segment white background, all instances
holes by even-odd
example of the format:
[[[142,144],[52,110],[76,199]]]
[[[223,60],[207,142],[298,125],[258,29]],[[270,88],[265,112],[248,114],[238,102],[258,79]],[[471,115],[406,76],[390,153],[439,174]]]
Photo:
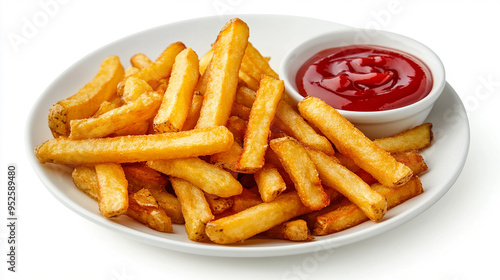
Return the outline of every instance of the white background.
[[[500,62],[499,17],[500,6],[498,1],[307,1],[235,0],[173,1],[107,1],[45,0],[33,1],[1,0],[0,5],[1,42],[0,63],[1,162],[0,213],[0,279],[93,279],[120,280],[157,278],[162,279],[424,279],[458,280],[463,279],[499,279],[500,226],[499,149]],[[356,27],[370,27],[401,33],[425,43],[440,56],[447,70],[447,80],[459,94],[465,106],[470,123],[471,141],[469,156],[463,172],[453,187],[438,203],[413,220],[382,235],[330,251],[326,258],[319,259],[312,254],[270,258],[226,258],[198,256],[166,250],[134,241],[89,222],[66,208],[49,193],[37,178],[28,161],[24,145],[27,117],[39,95],[62,72],[79,59],[101,46],[142,30],[176,21],[211,15],[255,13],[297,15],[322,19]],[[6,263],[6,174],[8,164],[16,164],[18,172],[18,259],[16,273],[7,272]],[[27,22],[37,22],[38,28],[20,43],[14,43],[9,39],[15,34],[20,35]],[[43,3],[56,3],[48,12]]]

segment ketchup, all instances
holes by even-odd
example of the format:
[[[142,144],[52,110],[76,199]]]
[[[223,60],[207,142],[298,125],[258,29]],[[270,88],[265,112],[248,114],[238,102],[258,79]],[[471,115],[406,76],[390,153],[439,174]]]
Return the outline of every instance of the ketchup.
[[[304,96],[314,96],[322,99],[336,109],[352,111],[377,111],[388,110],[403,107],[421,100],[429,93],[432,87],[432,75],[424,63],[406,53],[392,49],[368,45],[354,45],[350,46],[327,49],[316,54],[303,64],[296,76],[296,83],[300,94]]]

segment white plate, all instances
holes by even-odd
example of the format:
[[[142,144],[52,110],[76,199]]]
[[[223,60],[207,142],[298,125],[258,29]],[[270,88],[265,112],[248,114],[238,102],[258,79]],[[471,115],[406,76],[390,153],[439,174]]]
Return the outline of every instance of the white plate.
[[[162,26],[133,35],[103,47],[78,61],[51,84],[41,96],[32,111],[27,128],[27,148],[29,157],[36,172],[47,189],[67,207],[86,218],[107,228],[143,242],[168,249],[204,255],[240,257],[254,257],[288,255],[310,252],[341,246],[362,240],[392,229],[414,218],[439,200],[449,189],[459,176],[467,156],[469,144],[469,129],[467,117],[463,105],[454,90],[448,85],[427,120],[434,124],[435,144],[422,153],[429,166],[429,171],[421,176],[425,192],[421,195],[389,211],[383,221],[379,223],[367,222],[339,233],[317,238],[313,242],[297,243],[261,238],[254,238],[235,245],[225,246],[189,241],[182,225],[175,225],[173,234],[160,233],[150,229],[127,217],[108,219],[102,217],[95,202],[73,186],[70,174],[71,170],[64,166],[48,164],[41,165],[34,156],[33,148],[52,137],[47,125],[47,113],[52,104],[71,95],[93,78],[102,60],[109,55],[118,55],[125,66],[131,56],[141,51],[154,59],[169,44],[176,41],[181,41],[196,51],[200,56],[207,51],[221,28],[231,16],[220,16],[190,20]],[[288,16],[264,15],[239,15],[241,19],[248,23],[250,30],[250,41],[266,56],[270,56],[272,66],[277,70],[281,59],[288,49],[301,41],[315,36],[327,31],[345,29],[350,27],[314,19]]]

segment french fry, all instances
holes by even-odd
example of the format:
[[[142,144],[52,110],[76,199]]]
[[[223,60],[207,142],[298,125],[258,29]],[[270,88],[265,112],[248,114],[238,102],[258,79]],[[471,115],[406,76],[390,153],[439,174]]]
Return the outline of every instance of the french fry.
[[[259,80],[254,78],[245,72],[240,69],[239,73],[238,74],[239,79],[249,88],[255,91],[257,91],[259,86]]]
[[[245,106],[236,102],[234,102],[231,108],[231,111],[230,116],[236,116],[247,121],[248,121],[250,116],[251,108]]]
[[[245,60],[251,61],[252,64],[254,69],[257,68],[258,70],[256,78],[260,78],[260,76],[264,74],[270,76],[274,78],[279,79],[279,77],[277,73],[270,67],[269,62],[253,45],[254,44],[249,43],[246,50],[245,54],[244,59]]]
[[[128,206],[128,183],[121,165],[116,163],[104,163],[95,165],[95,169],[98,183],[98,199],[99,209],[103,216],[109,218],[118,216],[126,213]]]
[[[411,169],[414,175],[417,175],[427,170],[428,167],[423,158],[416,150],[407,150],[409,151],[390,153],[397,161],[402,163],[407,166]],[[363,169],[358,169],[355,173],[366,182],[369,184],[377,183],[376,179]]]
[[[284,89],[284,85],[283,81],[278,80],[266,75],[261,78],[259,88],[257,92],[256,98],[252,106],[248,123],[244,139],[243,151],[238,162],[238,171],[245,173],[254,173],[263,167],[265,162],[265,154],[268,146],[269,132],[271,125],[275,115],[277,106],[281,99]]]
[[[354,173],[340,164],[339,164],[337,160],[319,151],[312,149],[307,149],[308,154],[314,163],[318,171],[322,184],[337,190],[355,204],[372,220],[378,222],[383,218],[387,210],[387,203],[385,198],[370,188],[370,186]]]
[[[211,163],[222,168],[236,172],[238,172],[238,168],[237,164],[243,149],[237,141],[234,141],[230,149],[229,150],[224,152],[211,155],[210,160]]]
[[[142,162],[139,163],[125,164],[122,167],[124,171],[126,178],[128,182],[129,189],[129,193],[136,192],[143,188],[152,189],[163,188],[164,190],[169,182],[167,177],[159,172],[146,166],[146,164]]]
[[[195,241],[203,241],[207,239],[205,232],[206,223],[213,219],[213,214],[212,214],[208,203],[202,190],[187,181],[177,178],[172,177],[170,180],[173,188],[180,202],[185,221],[185,229],[189,239]]]
[[[263,202],[259,195],[246,188],[243,188],[243,190],[241,194],[232,197],[233,200],[233,204],[231,210],[232,214],[237,213],[254,206]]]
[[[287,221],[268,230],[263,233],[265,236],[277,239],[281,239],[293,241],[310,241],[314,240],[307,225],[306,221],[299,219]]]
[[[233,19],[227,23],[221,31],[215,43],[213,56],[209,65],[209,79],[204,93],[204,98],[199,118],[196,127],[198,128],[225,125],[230,115],[232,105],[234,101],[238,83],[238,75],[239,69],[248,41],[249,34],[248,25],[239,19]]]
[[[199,75],[198,57],[196,54],[190,47],[180,52],[175,59],[171,76],[169,80],[168,86],[157,114],[154,119],[154,128],[157,133],[162,133],[174,131],[180,131],[183,127],[188,115],[190,106],[192,102],[194,91]]]
[[[255,100],[256,96],[256,91],[255,91],[250,88],[246,86],[240,86],[236,92],[235,101],[236,102],[245,106],[249,108],[251,108]]]
[[[123,105],[123,102],[121,98],[117,96],[116,97],[112,99],[109,101],[103,101],[99,107],[99,108],[94,114],[92,117],[97,117],[107,112],[117,108]]]
[[[77,165],[82,164],[91,164],[111,162],[122,163],[176,158],[193,157],[212,154],[227,151],[231,146],[233,142],[233,135],[226,127],[216,127],[179,132],[148,135],[118,136],[119,137],[76,140],[60,138],[49,140],[35,148],[35,154],[40,163],[46,163],[46,162]]]
[[[336,110],[328,105],[320,99],[315,97],[307,97],[298,103],[298,108],[302,116],[319,129],[333,143],[340,152],[350,157],[358,166],[362,168],[384,185],[393,187],[402,185],[408,181],[412,175],[412,171],[403,164],[398,162],[387,152],[375,144],[360,131],[351,123],[347,120]]]
[[[254,174],[254,177],[258,187],[259,191],[261,197],[264,202],[269,202],[273,200],[286,190],[286,184],[276,167],[270,164],[266,163],[263,168],[258,171]]]
[[[208,51],[200,58],[199,63],[199,71],[201,75],[203,75],[208,66],[213,55],[213,48],[212,48]]]
[[[397,160],[397,161],[402,163],[409,167],[412,171],[414,175],[420,174],[428,169],[428,167],[424,160],[424,158],[415,150],[407,150],[409,151],[399,152],[394,152],[390,154]]]
[[[124,78],[127,78],[140,71],[141,70],[133,66],[130,66],[125,69],[125,73]]]
[[[184,179],[208,193],[223,197],[228,197],[242,193],[242,185],[228,172],[214,165],[210,164],[199,158],[183,158],[181,159],[164,160],[154,161],[148,161],[146,165],[164,174],[178,178]]]
[[[117,56],[110,56],[102,61],[99,71],[95,77],[75,94],[70,97],[60,101],[55,104],[50,108],[48,116],[48,125],[54,137],[64,136],[68,136],[70,132],[69,124],[71,120],[86,118],[90,117],[98,110],[100,105],[103,101],[110,100],[116,92],[116,88],[118,84],[124,77],[124,69]]]
[[[160,208],[155,199],[149,190],[144,188],[129,196],[129,205],[126,214],[136,220],[155,230],[162,232],[173,232],[172,222],[171,219],[162,208]]]
[[[321,151],[329,155],[333,155],[335,153],[331,143],[329,142],[327,138],[317,133],[293,108],[293,107],[283,100],[281,100],[276,111],[276,116],[275,125],[280,124],[280,129],[284,131],[288,134],[307,146],[309,146]],[[256,93],[252,90],[246,87],[240,87],[237,92],[235,101],[248,107],[252,107],[254,100],[255,102]]]
[[[126,104],[135,100],[144,93],[153,91],[153,88],[145,81],[139,78],[135,77],[130,77],[126,79],[123,92],[122,95],[122,99]]]
[[[276,116],[283,124],[286,128],[286,131],[291,131],[291,136],[295,138],[306,145],[312,147],[325,153],[329,155],[333,155],[335,153],[331,143],[323,136],[318,134],[287,102],[283,101],[279,104]]]
[[[131,57],[130,62],[132,66],[140,70],[145,68],[149,66],[153,63],[149,57],[142,53],[137,53]]]
[[[306,150],[299,142],[292,138],[288,137],[281,138],[270,140],[270,146],[279,158],[284,168],[289,175],[294,184],[300,198],[304,205],[313,210],[318,210],[328,205],[330,201],[328,196],[324,190],[314,163],[310,158]]]
[[[205,231],[210,240],[218,244],[229,244],[245,240],[293,218],[310,211],[307,207],[304,206],[296,192],[289,192],[281,195],[272,202],[262,203],[232,215],[215,220],[207,223]]]
[[[98,185],[96,172],[94,166],[77,166],[73,169],[72,174],[72,179],[75,185],[76,186],[90,197],[97,201],[99,196],[98,192]]]
[[[231,116],[228,120],[226,127],[230,130],[234,137],[234,139],[238,144],[242,145],[243,143],[244,136],[247,128],[247,121],[237,116]]]
[[[162,208],[165,212],[171,219],[172,223],[179,224],[184,224],[185,221],[182,212],[180,203],[177,197],[170,193],[165,190],[165,188],[157,188],[149,187],[148,189],[156,200],[160,208]]]
[[[173,65],[176,57],[180,52],[186,48],[182,42],[176,42],[169,45],[152,64],[142,69],[138,72],[132,75],[131,77],[135,77],[143,80],[147,82],[155,89],[160,80],[169,76],[170,76]],[[123,86],[118,86],[118,90],[120,93],[123,92]]]
[[[410,150],[417,150],[422,149],[428,147],[432,144],[433,139],[432,124],[430,123],[425,123],[423,124],[402,132],[396,135],[391,136],[377,139],[373,140],[373,142],[388,152],[402,152]]]
[[[105,137],[118,130],[123,129],[135,123],[145,121],[153,117],[161,104],[162,96],[154,92],[148,92],[140,96],[134,101],[105,113],[97,117],[84,119],[72,120],[70,124],[71,131],[69,135],[69,138],[74,140],[81,139]]]
[[[157,202],[159,207],[163,209],[167,215],[171,218],[172,223],[179,224],[184,224],[184,219],[182,213],[180,204],[177,198],[165,189],[169,182],[167,177],[153,169],[149,168],[143,163],[135,163],[122,166],[127,179],[130,193],[136,192],[143,188],[148,189]]]
[[[314,235],[325,235],[341,231],[359,224],[368,220],[369,218],[353,203],[346,199],[344,199],[334,206],[336,209],[328,213],[318,216],[315,224],[312,230]],[[423,190],[421,182],[418,176],[413,176],[407,183],[397,188],[386,187],[379,183],[372,185],[372,188],[387,199],[388,210],[400,204],[409,199],[421,194]]]
[[[203,100],[203,97],[199,92],[195,91],[192,100],[189,111],[182,129],[184,131],[193,129],[195,127],[198,120]]]
[[[210,207],[212,213],[215,215],[222,213],[233,206],[233,198],[231,197],[220,197],[212,194],[206,193],[205,192],[205,197]]]
[[[138,135],[142,135],[147,133],[149,129],[150,124],[148,120],[144,121],[143,121],[131,124],[130,126],[120,129],[109,135],[113,137],[117,136]]]

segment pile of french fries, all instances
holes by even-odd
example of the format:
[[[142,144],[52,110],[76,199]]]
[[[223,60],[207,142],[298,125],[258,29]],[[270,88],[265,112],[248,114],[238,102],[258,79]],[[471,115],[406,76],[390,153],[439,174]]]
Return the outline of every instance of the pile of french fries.
[[[428,168],[419,152],[433,142],[432,126],[429,122],[388,138],[370,140],[334,109],[320,99],[309,97],[295,105],[284,92],[284,85],[265,57],[249,42],[249,27],[242,20],[235,18],[226,23],[208,52],[199,58],[195,51],[180,42],[172,43],[153,61],[141,52],[130,58],[131,66],[125,69],[117,56],[110,56],[103,61],[96,76],[75,94],[54,104],[49,110],[48,123],[54,137],[34,149],[40,163],[64,164],[73,167],[72,177],[76,186],[96,201],[102,216],[109,218],[126,215],[157,231],[173,233],[173,224],[184,224],[189,240],[227,244],[245,240],[256,235],[295,241],[310,241],[317,235],[327,235],[349,228],[368,220],[380,222],[389,209],[424,192],[418,175]]]

